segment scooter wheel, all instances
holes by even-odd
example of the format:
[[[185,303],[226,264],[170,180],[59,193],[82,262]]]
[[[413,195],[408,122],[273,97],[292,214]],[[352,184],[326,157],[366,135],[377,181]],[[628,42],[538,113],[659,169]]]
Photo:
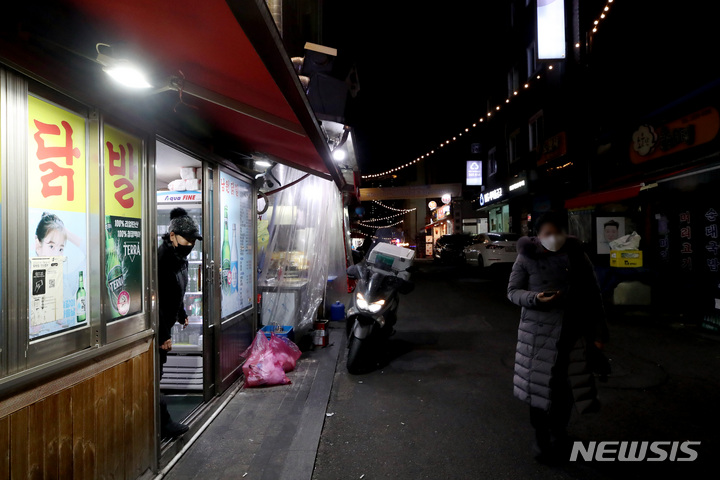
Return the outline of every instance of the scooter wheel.
[[[362,358],[364,343],[364,341],[352,335],[349,341],[349,346],[346,365],[347,369],[350,374],[358,374],[362,373]]]

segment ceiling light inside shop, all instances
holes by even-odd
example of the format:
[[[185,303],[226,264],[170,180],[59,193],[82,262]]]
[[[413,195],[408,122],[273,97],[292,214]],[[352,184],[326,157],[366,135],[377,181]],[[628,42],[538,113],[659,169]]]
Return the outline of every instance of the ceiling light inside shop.
[[[263,160],[258,160],[256,161],[255,162],[255,166],[258,167],[267,168],[271,166],[272,165],[269,161]]]
[[[333,151],[333,158],[337,161],[344,161],[347,155],[346,152],[343,150],[337,150]]]

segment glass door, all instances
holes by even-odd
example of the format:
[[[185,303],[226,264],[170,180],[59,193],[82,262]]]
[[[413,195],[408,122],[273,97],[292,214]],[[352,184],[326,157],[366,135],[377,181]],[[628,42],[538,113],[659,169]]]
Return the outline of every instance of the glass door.
[[[215,167],[205,162],[202,169],[203,187],[203,203],[206,214],[204,218],[203,231],[205,232],[203,244],[204,266],[204,298],[208,299],[204,305],[204,315],[203,334],[204,394],[205,401],[209,401],[216,394],[215,381],[216,376],[215,371],[217,363],[218,339],[217,330],[218,324],[216,284],[217,280],[215,253],[216,248],[215,233],[215,223],[217,216],[215,202],[215,193],[216,189],[215,182]]]

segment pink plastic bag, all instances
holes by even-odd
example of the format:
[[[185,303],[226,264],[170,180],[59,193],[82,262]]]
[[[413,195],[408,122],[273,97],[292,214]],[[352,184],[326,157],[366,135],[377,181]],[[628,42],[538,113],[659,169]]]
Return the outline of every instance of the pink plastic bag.
[[[245,388],[262,386],[283,385],[291,383],[286,375],[278,358],[269,346],[269,342],[265,336],[261,331],[256,337],[251,345],[242,355],[246,360],[242,368],[245,378]]]
[[[269,347],[272,351],[285,372],[289,372],[295,369],[297,361],[301,355],[299,348],[291,341],[285,337],[281,337],[277,336],[273,333],[269,342]]]

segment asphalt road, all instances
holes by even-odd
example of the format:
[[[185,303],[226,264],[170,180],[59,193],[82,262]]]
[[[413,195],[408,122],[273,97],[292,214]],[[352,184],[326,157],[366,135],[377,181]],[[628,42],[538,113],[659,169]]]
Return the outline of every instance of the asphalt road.
[[[313,476],[317,480],[393,478],[397,479],[560,478],[620,478],[659,474],[675,476],[701,473],[719,465],[716,453],[720,447],[715,425],[720,425],[720,342],[716,337],[701,334],[693,326],[671,325],[649,318],[611,322],[612,343],[606,348],[615,368],[614,376],[600,390],[604,408],[597,414],[572,417],[569,433],[583,440],[702,440],[699,463],[659,463],[577,462],[558,467],[541,466],[529,455],[532,435],[526,405],[512,396],[512,370],[519,310],[505,299],[506,275],[485,275],[474,269],[422,263],[415,277],[416,290],[401,300],[397,333],[390,342],[387,363],[369,375],[353,376],[347,373],[341,352]]]

